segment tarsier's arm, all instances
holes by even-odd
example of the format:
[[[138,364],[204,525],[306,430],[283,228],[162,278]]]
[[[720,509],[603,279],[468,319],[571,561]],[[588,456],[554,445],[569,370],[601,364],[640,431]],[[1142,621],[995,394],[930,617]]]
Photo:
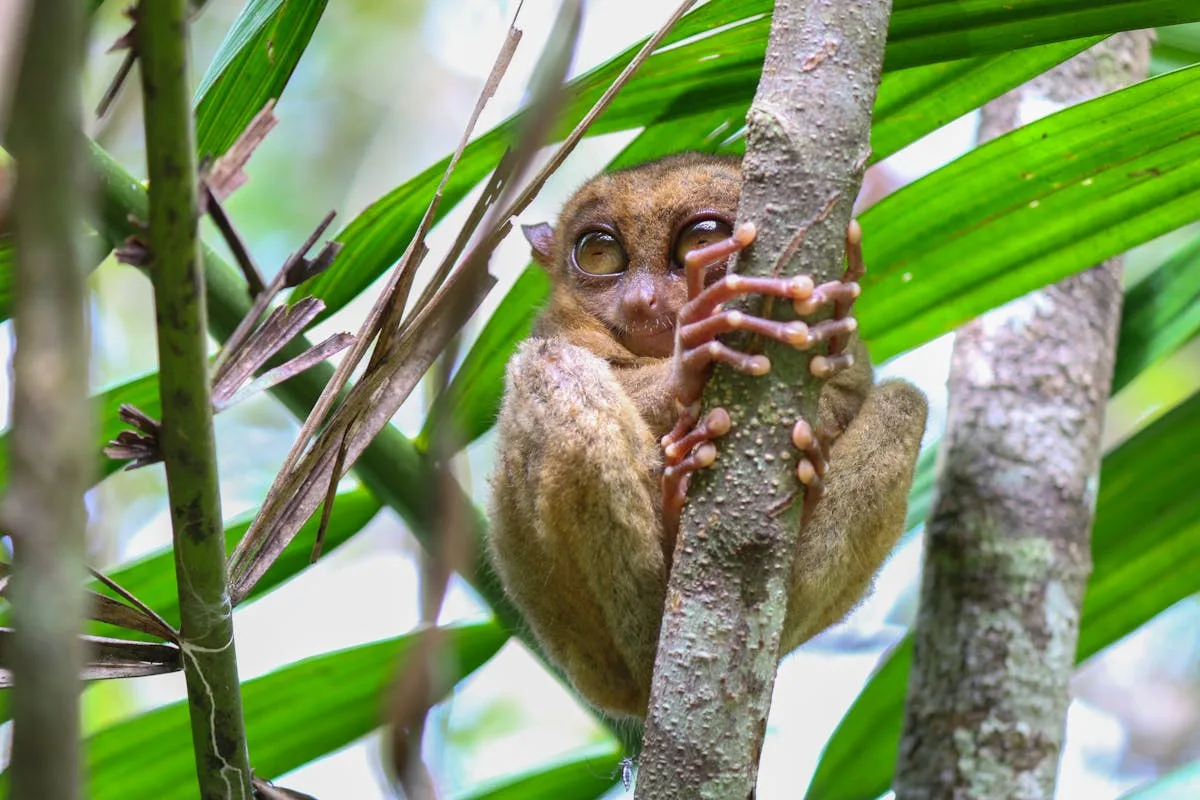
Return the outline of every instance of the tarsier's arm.
[[[740,178],[736,163],[699,156],[659,162],[592,181],[569,202],[556,233],[547,227],[527,230],[535,252],[551,273],[554,294],[540,325],[510,363],[499,425],[498,465],[493,480],[491,551],[503,582],[545,648],[592,703],[614,715],[642,716],[645,712],[677,518],[688,474],[716,458],[721,433],[738,420],[695,418],[709,366],[716,359],[753,374],[764,371],[761,359],[717,346],[716,334],[743,328],[802,347],[834,338],[833,355],[816,362],[826,376],[817,425],[796,424],[797,478],[807,487],[824,487],[801,534],[784,632],[784,653],[840,619],[859,599],[900,532],[925,417],[925,398],[906,382],[873,383],[867,354],[855,337],[848,307],[858,292],[853,280],[815,287],[806,279],[760,283],[721,279],[722,266],[686,291],[682,265],[654,262],[656,254],[701,252],[714,238],[696,237],[695,208],[720,211],[730,232]],[[803,315],[826,303],[836,303],[838,321],[810,326],[728,315],[719,304],[746,291],[790,298]],[[660,320],[665,316],[675,330],[663,343]],[[715,248],[737,249],[749,242],[743,237]]]

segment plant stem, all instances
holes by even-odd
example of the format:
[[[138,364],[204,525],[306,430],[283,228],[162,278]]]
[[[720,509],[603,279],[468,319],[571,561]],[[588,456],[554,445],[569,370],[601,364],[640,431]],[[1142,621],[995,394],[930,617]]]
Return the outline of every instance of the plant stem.
[[[161,446],[167,477],[181,615],[182,647],[200,792],[204,799],[251,797],[250,776],[228,590],[206,348],[206,299],[198,230],[197,184],[188,59],[188,8],[186,0],[150,0],[137,6],[137,45],[141,68],[150,195],[149,200],[149,245],[156,306],[162,422]]]
[[[792,460],[773,455],[794,452],[790,434],[795,419],[815,420],[819,385],[807,369],[811,354],[769,342],[763,348],[773,367],[767,379],[716,369],[703,397],[708,408],[723,406],[737,423],[719,446],[725,455],[693,477],[668,585],[638,779],[637,798],[744,798],[753,796],[776,670],[801,525],[801,498]],[[807,274],[818,284],[840,275],[847,227],[867,156],[871,114],[880,74],[891,0],[849,3],[832,0],[776,0],[762,76],[747,118],[747,150],[743,165],[738,220],[754,222],[759,233],[753,246],[738,257],[737,272],[751,276]],[[759,303],[748,311],[757,316],[772,314]]]
[[[4,527],[15,543],[11,596],[15,629],[11,659],[15,682],[12,703],[14,726],[11,771],[12,797],[70,800],[80,797],[79,735],[79,675],[85,653],[79,637],[84,622],[84,555],[87,514],[82,499],[92,479],[92,413],[88,402],[89,356],[86,273],[82,264],[80,219],[84,194],[84,161],[78,135],[81,99],[79,86],[85,10],[78,0],[43,0],[29,7],[22,62],[16,86],[9,141],[20,168],[14,195],[16,330],[10,484],[4,507]]]

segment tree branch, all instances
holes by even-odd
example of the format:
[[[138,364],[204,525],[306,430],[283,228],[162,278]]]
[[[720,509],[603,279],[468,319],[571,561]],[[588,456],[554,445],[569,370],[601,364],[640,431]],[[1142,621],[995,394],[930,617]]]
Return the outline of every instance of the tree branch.
[[[950,404],[935,506],[928,525],[920,612],[914,634],[914,657],[895,783],[897,798],[1052,798],[1069,700],[1068,683],[1074,669],[1082,599],[1090,569],[1090,538],[1105,409],[1110,386],[1121,307],[1121,258],[1116,258],[996,310],[958,330],[950,380]],[[1017,128],[1023,101],[1079,102],[1146,74],[1151,36],[1143,32],[1120,34],[985,107],[980,126],[981,141]]]
[[[815,421],[817,392],[807,368],[811,355],[768,343],[762,348],[773,364],[772,378],[763,381],[718,368],[705,393],[706,404],[726,407],[736,426],[721,442],[717,469],[697,473],[685,511],[668,589],[639,777],[639,798],[701,797],[742,798],[753,793],[776,669],[792,564],[800,529],[801,502],[790,431],[800,416]],[[775,9],[762,77],[749,115],[739,218],[757,225],[758,239],[737,265],[741,274],[760,275],[806,273],[818,283],[840,277],[847,227],[867,156],[871,112],[879,79],[891,0],[855,3],[826,0],[778,0]],[[751,306],[751,313],[770,316],[772,308]]]
[[[252,793],[233,634],[232,608],[228,594],[223,529],[212,418],[207,355],[205,287],[198,233],[198,201],[192,113],[188,85],[188,8],[186,0],[152,0],[140,3],[135,12],[135,38],[141,65],[150,195],[149,216],[150,271],[155,293],[162,414],[161,448],[167,476],[181,614],[181,642],[201,797],[250,798]]]
[[[81,48],[84,34],[84,9],[77,0],[44,0],[29,6],[23,53],[8,140],[20,167],[14,194],[16,330],[9,489],[4,506],[4,527],[15,543],[11,596],[15,629],[12,645],[14,729],[11,768],[12,796],[68,800],[80,797],[79,738],[79,692],[84,650],[80,637],[84,620],[84,556],[87,513],[82,500],[92,478],[92,412],[87,400],[89,373],[88,301],[79,220],[83,210],[84,164],[79,140]]]

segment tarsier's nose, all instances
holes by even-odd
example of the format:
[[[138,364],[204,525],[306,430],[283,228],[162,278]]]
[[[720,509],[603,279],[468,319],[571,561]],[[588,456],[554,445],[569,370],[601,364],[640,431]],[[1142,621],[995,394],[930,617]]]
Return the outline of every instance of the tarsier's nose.
[[[649,317],[657,316],[658,312],[659,301],[653,280],[647,275],[631,275],[629,279],[621,298],[621,310],[624,317],[630,321],[644,320]]]

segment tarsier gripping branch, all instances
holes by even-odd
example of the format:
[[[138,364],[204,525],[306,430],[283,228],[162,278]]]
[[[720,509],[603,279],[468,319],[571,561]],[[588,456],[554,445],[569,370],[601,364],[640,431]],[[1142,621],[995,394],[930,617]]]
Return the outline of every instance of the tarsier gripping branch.
[[[535,258],[551,275],[551,300],[509,365],[499,425],[498,465],[493,480],[491,554],[508,593],[523,612],[538,640],[588,700],[613,716],[645,716],[670,566],[689,475],[718,458],[720,437],[738,422],[718,407],[699,417],[701,395],[712,364],[719,361],[747,374],[766,375],[771,366],[765,357],[737,351],[716,337],[740,329],[801,348],[822,347],[811,368],[823,383],[816,425],[798,419],[792,429],[798,484],[805,492],[805,515],[792,577],[781,652],[786,653],[839,620],[859,601],[902,530],[907,499],[926,416],[926,399],[903,380],[874,384],[869,358],[850,313],[861,273],[860,230],[853,222],[847,236],[849,269],[843,280],[817,286],[807,277],[755,278],[724,274],[728,257],[754,242],[753,225],[734,226],[742,176],[737,159],[686,154],[599,176],[583,186],[565,205],[557,224],[525,227]],[[724,302],[750,293],[789,300],[801,318],[832,305],[833,316],[820,322],[774,321],[723,308]]]

